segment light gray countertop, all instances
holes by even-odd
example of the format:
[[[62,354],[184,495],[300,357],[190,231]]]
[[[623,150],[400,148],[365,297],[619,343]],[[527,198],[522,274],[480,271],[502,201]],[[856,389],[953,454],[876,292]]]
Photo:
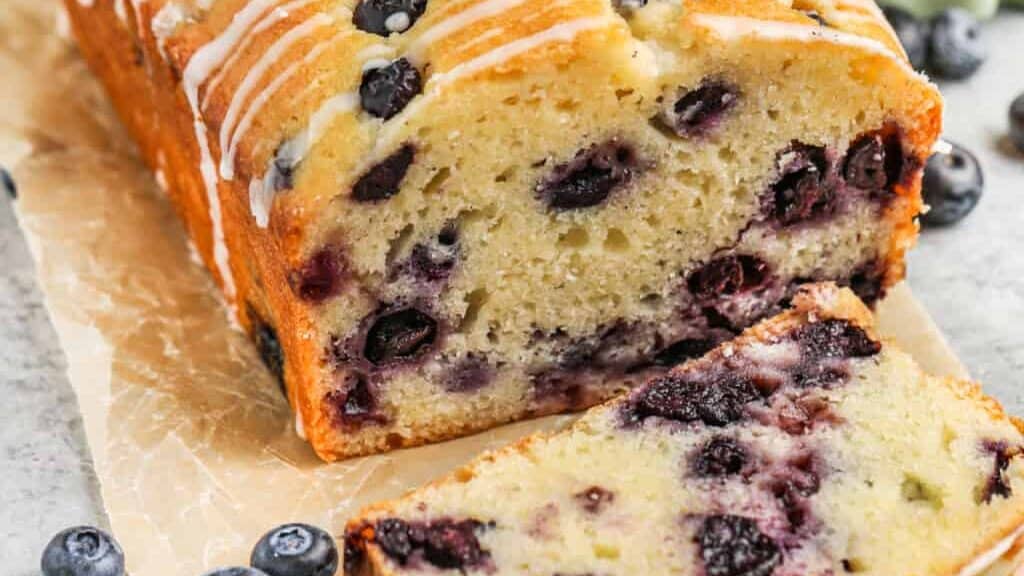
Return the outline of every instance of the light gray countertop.
[[[1024,156],[1011,151],[1005,140],[1007,109],[1013,97],[1024,90],[1024,12],[1009,12],[988,24],[986,34],[992,51],[989,61],[969,83],[943,85],[947,99],[946,138],[967,145],[981,160],[987,181],[986,195],[978,209],[963,224],[946,230],[925,232],[909,261],[910,286],[929,310],[973,374],[1013,412],[1024,415],[1024,384],[1017,375],[1024,369]],[[0,576],[36,576],[40,552],[49,538],[60,529],[80,523],[105,523],[77,403],[65,376],[66,364],[44,307],[29,254],[6,196],[0,196],[0,397],[4,402],[4,417],[0,419]]]

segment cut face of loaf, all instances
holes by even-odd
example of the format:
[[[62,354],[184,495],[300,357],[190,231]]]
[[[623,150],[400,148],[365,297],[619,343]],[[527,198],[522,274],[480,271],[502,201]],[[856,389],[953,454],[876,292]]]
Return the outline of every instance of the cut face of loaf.
[[[915,238],[921,167],[938,133],[941,104],[935,88],[911,70],[876,6],[867,0],[625,2],[513,0],[218,0],[208,10],[181,0],[118,4],[139,17],[111,23],[118,11],[101,3],[87,8],[68,2],[84,51],[105,80],[152,164],[163,173],[204,257],[271,365],[283,376],[301,430],[323,458],[332,459],[446,438],[525,417],[588,407],[706,350],[785,305],[802,282],[833,279],[872,302],[903,274],[903,253]],[[138,48],[142,64],[109,71],[119,30]],[[131,95],[142,84],[149,99]]]
[[[1017,534],[1024,518],[1024,434],[975,384],[928,377],[902,352],[876,338],[868,311],[849,291],[824,285],[808,287],[795,298],[795,309],[763,323],[706,355],[651,381],[622,398],[592,410],[565,432],[532,437],[482,459],[396,502],[373,507],[348,524],[346,575],[454,574],[523,575],[582,574],[665,574],[707,576],[801,576],[842,574],[944,576],[976,574],[974,559]]]

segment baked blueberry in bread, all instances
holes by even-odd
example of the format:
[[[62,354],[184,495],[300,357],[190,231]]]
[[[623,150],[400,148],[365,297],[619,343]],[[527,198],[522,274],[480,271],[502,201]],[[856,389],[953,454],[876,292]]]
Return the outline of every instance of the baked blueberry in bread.
[[[939,131],[941,101],[935,88],[911,69],[891,29],[871,0],[205,0],[66,0],[78,42],[177,208],[230,305],[284,381],[299,429],[323,458],[334,459],[449,438],[517,419],[591,406],[705,351],[786,305],[800,284],[824,279],[850,286],[870,302],[903,275],[903,253],[915,239],[921,167]]]
[[[1019,422],[1012,419],[975,384],[929,377],[904,353],[876,337],[868,311],[849,290],[813,284],[799,291],[792,309],[745,332],[739,338],[646,383],[629,394],[591,410],[566,431],[528,438],[506,449],[491,453],[437,482],[390,503],[374,506],[349,523],[345,564],[348,575],[463,574],[515,575],[624,574],[719,576],[901,575],[942,576],[977,574],[978,558],[1019,534],[1024,520],[1024,436]]]

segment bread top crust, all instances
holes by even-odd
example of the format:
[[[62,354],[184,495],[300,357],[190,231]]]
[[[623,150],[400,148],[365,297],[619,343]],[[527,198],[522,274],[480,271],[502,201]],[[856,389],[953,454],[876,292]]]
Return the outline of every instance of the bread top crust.
[[[349,133],[346,149],[330,151],[341,172],[359,172],[367,161],[394,147],[416,115],[430,115],[432,101],[470,96],[475,86],[517,77],[536,70],[562,70],[584,61],[621,70],[622,75],[641,77],[652,87],[667,70],[659,69],[656,53],[667,49],[684,53],[696,46],[751,40],[798,51],[809,45],[823,54],[858,52],[873,72],[864,82],[903,78],[896,90],[917,91],[911,99],[941,101],[935,88],[909,67],[904,52],[880,11],[870,0],[742,0],[653,1],[635,18],[625,19],[608,0],[433,0],[407,31],[383,37],[357,29],[351,18],[357,4],[351,0],[218,0],[204,12],[195,1],[165,0],[138,4],[146,37],[151,33],[171,66],[196,93],[195,115],[209,127],[211,154],[218,162],[222,176],[244,182],[265,178],[270,161],[282,144],[318,124],[316,130]],[[364,68],[373,63],[402,57],[409,59],[421,72],[424,89],[395,118],[382,122],[358,111],[358,91]],[[285,201],[270,229],[280,238],[294,236],[332,200],[329,196],[294,194]],[[931,112],[908,126],[908,141],[919,155],[926,155],[938,131],[938,115]]]

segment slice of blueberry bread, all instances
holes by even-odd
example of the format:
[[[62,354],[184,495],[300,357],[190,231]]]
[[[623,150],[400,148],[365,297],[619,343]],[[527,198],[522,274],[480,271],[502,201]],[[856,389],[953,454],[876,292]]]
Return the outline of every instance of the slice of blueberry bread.
[[[497,452],[395,502],[373,507],[348,524],[346,573],[382,575],[449,573],[504,575],[598,575],[793,576],[863,574],[886,576],[954,576],[1024,526],[1024,436],[1019,425],[973,383],[938,379],[924,374],[906,354],[876,338],[868,311],[850,291],[824,284],[805,287],[796,296],[794,309],[762,323],[736,339],[588,413],[564,432],[535,436]]]
[[[939,131],[941,101],[935,88],[910,68],[893,33],[871,0],[163,0],[66,0],[82,51],[104,82],[234,309],[285,386],[300,430],[323,458],[332,459],[443,439],[525,417],[588,407],[700,353],[785,306],[799,284],[835,280],[872,301],[903,274],[903,254],[916,236],[920,169]]]

